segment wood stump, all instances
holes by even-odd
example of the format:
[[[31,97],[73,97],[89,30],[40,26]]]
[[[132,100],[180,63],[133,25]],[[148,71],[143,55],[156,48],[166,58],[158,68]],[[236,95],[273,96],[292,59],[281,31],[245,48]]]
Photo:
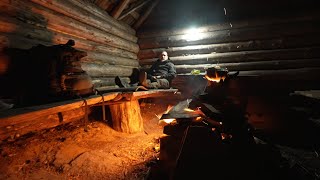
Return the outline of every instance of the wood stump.
[[[140,108],[138,100],[132,100],[130,101],[126,101],[122,103],[118,103],[116,104],[110,105],[111,116],[112,116],[113,127],[116,131],[128,133],[132,133],[143,132],[143,120],[140,112]]]

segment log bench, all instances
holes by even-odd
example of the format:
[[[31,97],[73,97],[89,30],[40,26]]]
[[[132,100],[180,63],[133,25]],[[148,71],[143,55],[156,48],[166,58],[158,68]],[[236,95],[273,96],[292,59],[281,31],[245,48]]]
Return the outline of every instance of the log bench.
[[[35,131],[54,127],[69,122],[83,118],[85,123],[88,121],[87,117],[90,106],[103,106],[107,105],[110,107],[113,127],[115,130],[128,133],[143,132],[143,121],[141,116],[139,103],[138,100],[143,98],[171,96],[177,93],[178,89],[158,89],[154,90],[129,92],[110,92],[97,95],[93,95],[88,97],[69,100],[35,106],[12,109],[0,112],[0,141],[8,138],[13,139],[17,138],[22,135]],[[85,131],[86,129],[86,123],[85,125]]]

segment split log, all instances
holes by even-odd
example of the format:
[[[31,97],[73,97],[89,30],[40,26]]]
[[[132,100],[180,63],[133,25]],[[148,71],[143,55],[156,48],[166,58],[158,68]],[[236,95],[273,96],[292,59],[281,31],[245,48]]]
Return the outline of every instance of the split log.
[[[10,19],[6,18],[6,23],[11,23],[18,28],[22,28],[24,24],[30,24],[42,27],[57,33],[61,33],[84,39],[91,40],[91,41],[111,46],[124,49],[136,53],[140,50],[138,46],[135,42],[132,42],[109,33],[83,23],[68,17],[61,17],[61,15],[55,12],[50,10],[46,10],[38,6],[38,8],[34,6],[32,12],[28,11],[24,11],[23,15],[19,15],[16,18],[20,21],[18,21],[11,17]],[[35,12],[37,16],[41,15],[41,17],[35,18],[34,14]],[[43,20],[45,16],[45,22],[38,22]]]
[[[132,133],[143,132],[144,128],[143,127],[143,120],[140,111],[140,106],[138,100],[133,100],[131,101],[127,101],[119,104],[109,105],[112,118],[112,125],[114,129],[120,132],[128,133]]]
[[[22,135],[24,135],[31,132],[35,132],[46,129],[51,128],[70,122],[80,120],[85,116],[85,111],[82,107],[77,109],[64,112],[62,112],[60,116],[58,113],[54,113],[49,115],[38,117],[31,120],[19,123],[13,125],[9,125],[5,127],[0,128],[0,139],[3,140],[8,138],[13,139],[17,138]]]
[[[113,76],[124,76],[129,77],[133,72],[133,68],[131,67],[116,66],[112,65],[108,65],[92,63],[82,63],[82,67],[84,71],[85,71],[92,77]]]
[[[140,67],[139,66],[139,62],[137,61],[139,60],[126,58],[115,56],[99,53],[92,52],[88,52],[86,57],[84,57],[80,60],[83,62],[92,63],[98,62],[96,63],[102,64],[117,65],[128,66],[136,68]]]
[[[286,49],[266,50],[252,51],[232,52],[224,53],[204,54],[184,56],[170,57],[171,61],[176,65],[180,65],[183,64],[187,65],[196,64],[208,64],[213,63],[211,64],[222,63],[232,63],[230,62],[237,63],[243,62],[262,61],[279,60],[279,59],[283,60],[290,59],[299,59],[316,58],[320,57],[320,47],[313,47],[309,48]],[[146,60],[140,60],[140,65],[150,65],[157,59],[148,59]]]
[[[176,65],[177,74],[178,73],[190,73],[193,69],[197,69],[202,71],[200,72],[205,72],[205,70],[216,65],[227,68],[230,71],[240,71],[261,70],[271,70],[288,69],[309,68],[316,67],[320,67],[320,63],[319,59],[300,59],[298,60],[282,60],[272,61],[252,62],[230,63],[209,64],[193,65]]]
[[[43,6],[47,8],[60,13],[68,17],[70,17],[77,20],[81,22],[105,31],[124,38],[128,37],[128,41],[136,42],[137,39],[136,39],[134,35],[136,33],[131,31],[135,31],[131,28],[128,28],[121,25],[117,22],[118,23],[110,23],[110,22],[115,20],[107,21],[111,18],[109,15],[103,14],[105,15],[95,16],[98,14],[93,14],[95,11],[90,12],[82,8],[87,8],[91,5],[86,4],[86,5],[81,7],[77,6],[76,6],[71,2],[69,1],[55,0],[49,2],[40,0],[32,0],[32,2]]]
[[[265,50],[280,49],[295,48],[313,46],[320,46],[320,36],[317,34],[313,34],[311,35],[303,36],[295,37],[297,36],[283,38],[259,40],[254,40],[241,42],[237,42],[216,44],[201,45],[197,45],[182,47],[156,48],[158,49],[143,49],[139,51],[138,56],[140,60],[146,59],[157,58],[159,54],[163,51],[167,51],[170,57],[178,56],[182,56],[196,54],[206,54],[226,52],[234,52],[254,50]]]
[[[264,19],[262,20],[261,18],[245,21],[228,22],[228,23],[210,25],[197,28],[200,32],[204,33],[205,32],[218,31],[232,29],[246,28],[262,26],[267,26],[280,24],[291,23],[296,23],[315,20],[319,20],[320,16],[319,12],[310,12],[310,13],[303,16],[299,16],[293,17],[292,16],[284,18],[272,18]],[[138,32],[137,35],[140,39],[149,38],[162,37],[166,37],[174,35],[182,35],[187,33],[190,29],[191,28],[182,28],[178,29],[174,29],[155,31],[143,31],[143,30]]]
[[[250,28],[234,29],[225,30],[202,33],[198,33],[198,40],[190,41],[187,40],[186,34],[180,35],[174,35],[166,37],[160,37],[140,39],[139,38],[138,43],[141,49],[145,49],[162,48],[182,46],[218,43],[235,42],[253,40],[265,39],[280,38],[284,36],[304,35],[309,33],[312,34],[319,32],[320,28],[319,22],[315,21],[311,21],[309,22],[305,22],[294,24],[283,24],[271,26],[266,26]]]

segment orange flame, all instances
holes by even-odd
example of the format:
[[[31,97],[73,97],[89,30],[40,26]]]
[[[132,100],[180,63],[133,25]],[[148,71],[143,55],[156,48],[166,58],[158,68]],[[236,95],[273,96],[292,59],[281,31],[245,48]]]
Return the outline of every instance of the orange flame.
[[[215,77],[210,77],[207,75],[205,75],[205,78],[210,81],[216,82],[220,82],[220,80],[224,80],[226,78],[224,77],[218,77],[220,76],[216,73],[218,72],[215,72]]]

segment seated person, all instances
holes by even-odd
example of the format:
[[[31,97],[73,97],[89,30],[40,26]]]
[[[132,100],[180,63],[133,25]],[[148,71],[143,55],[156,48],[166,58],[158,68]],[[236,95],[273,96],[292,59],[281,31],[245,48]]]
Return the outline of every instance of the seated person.
[[[118,76],[115,78],[115,82],[119,87],[124,88],[138,87],[144,86],[142,87],[153,89],[160,89],[158,88],[166,89],[170,88],[171,82],[176,76],[176,70],[173,63],[170,60],[166,51],[163,51],[160,56],[158,60],[154,62],[150,69],[146,72],[135,69],[138,72],[134,72],[131,78],[130,79],[130,83],[127,82],[123,79]],[[136,82],[138,78],[137,79],[137,75],[139,78],[139,82]]]
[[[144,87],[152,89],[156,89],[161,88],[166,89],[170,88],[171,82],[176,76],[176,70],[174,65],[170,60],[166,51],[162,51],[158,60],[154,62],[150,69],[146,72],[141,72],[139,75],[139,81],[140,85],[144,86]]]

